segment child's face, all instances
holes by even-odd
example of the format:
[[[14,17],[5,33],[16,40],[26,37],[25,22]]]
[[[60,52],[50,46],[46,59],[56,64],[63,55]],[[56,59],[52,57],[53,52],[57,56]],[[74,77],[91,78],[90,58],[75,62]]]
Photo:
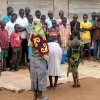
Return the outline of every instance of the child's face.
[[[33,21],[33,17],[31,15],[28,19],[29,23],[33,24],[32,23]]]
[[[20,11],[20,13],[19,14],[21,18],[23,18],[25,13],[24,11]]]
[[[1,28],[4,29],[5,29],[5,27],[6,23],[2,22],[1,23]]]
[[[52,21],[52,26],[54,27],[58,26],[57,25],[56,21]]]
[[[76,22],[78,18],[77,16],[73,16],[73,21],[75,21]]]
[[[48,16],[50,19],[53,19],[53,13],[49,13]]]
[[[40,19],[41,13],[37,12],[39,13],[36,13],[36,17],[39,19]]]
[[[41,17],[41,19],[44,23],[46,19],[46,17]]]
[[[87,22],[88,18],[87,16],[83,16],[84,23],[85,22]]]
[[[11,21],[14,22],[16,21],[17,17],[18,16],[11,16]]]
[[[18,25],[15,25],[15,31],[18,32],[20,31],[20,25],[16,24]]]
[[[66,26],[67,20],[62,20],[62,24],[65,26]]]
[[[61,13],[59,13],[60,18],[63,18],[64,17],[64,13],[59,12]]]
[[[13,8],[11,8],[7,11],[8,15],[11,15],[13,12]]]
[[[25,11],[25,12],[28,16],[30,13],[30,8],[26,8]]]

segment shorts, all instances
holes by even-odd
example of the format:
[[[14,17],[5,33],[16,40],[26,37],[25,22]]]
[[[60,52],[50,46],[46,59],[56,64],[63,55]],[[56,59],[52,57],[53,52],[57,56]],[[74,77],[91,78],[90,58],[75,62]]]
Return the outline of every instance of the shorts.
[[[8,50],[4,49],[2,49],[1,54],[2,59],[3,58],[7,58],[8,56]]]

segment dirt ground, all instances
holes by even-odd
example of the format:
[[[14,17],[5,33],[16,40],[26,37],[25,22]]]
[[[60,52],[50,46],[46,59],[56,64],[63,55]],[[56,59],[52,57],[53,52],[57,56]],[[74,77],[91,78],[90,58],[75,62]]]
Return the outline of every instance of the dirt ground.
[[[100,100],[100,79],[90,78],[85,78],[87,79],[82,79],[80,80],[81,86],[80,88],[73,88],[70,86],[74,83],[71,82],[59,85],[56,90],[49,90],[44,93],[44,95],[49,97],[50,99],[51,100]],[[20,93],[16,93],[6,90],[2,89],[4,90],[0,90],[0,100],[32,100],[33,93],[31,91],[25,92],[25,91]]]

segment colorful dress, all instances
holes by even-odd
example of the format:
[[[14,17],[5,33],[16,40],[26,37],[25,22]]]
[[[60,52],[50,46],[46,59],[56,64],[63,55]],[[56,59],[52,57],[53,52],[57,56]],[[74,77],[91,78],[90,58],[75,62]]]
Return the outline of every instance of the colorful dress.
[[[68,70],[68,75],[70,72],[74,73],[78,72],[78,68],[80,61],[81,63],[82,52],[83,42],[79,40],[79,44],[76,50],[76,48],[73,48],[72,43],[72,41],[69,41],[68,44],[68,56],[69,60],[68,63],[69,61]]]
[[[39,24],[38,22],[35,22],[33,26],[33,34],[31,34],[30,39],[30,43],[31,43],[30,45],[32,46],[32,50],[33,50],[32,56],[30,60],[30,66],[31,82],[31,87],[32,91],[45,91],[47,87],[47,73],[46,66],[46,62],[48,59],[48,51],[49,53],[48,46],[46,40],[44,31],[43,30]]]

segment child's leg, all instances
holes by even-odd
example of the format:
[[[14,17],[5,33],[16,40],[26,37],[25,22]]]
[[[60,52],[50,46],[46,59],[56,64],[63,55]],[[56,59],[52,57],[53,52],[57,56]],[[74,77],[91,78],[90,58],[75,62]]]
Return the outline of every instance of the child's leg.
[[[80,87],[79,76],[78,72],[76,72],[76,75],[77,87]]]
[[[12,70],[16,70],[16,66],[17,58],[17,53],[16,48],[13,48],[12,53],[12,59],[11,64],[12,62]]]
[[[72,74],[74,83],[73,87],[76,87],[77,85],[76,74],[73,72]]]
[[[57,85],[58,80],[58,76],[55,76],[55,80],[54,87],[58,86]]]
[[[6,71],[6,58],[3,58],[3,70]]]
[[[53,87],[52,76],[49,76],[50,88],[52,88]]]
[[[21,54],[21,48],[18,48],[17,55],[17,64],[16,69],[21,68],[18,66],[20,66]]]

